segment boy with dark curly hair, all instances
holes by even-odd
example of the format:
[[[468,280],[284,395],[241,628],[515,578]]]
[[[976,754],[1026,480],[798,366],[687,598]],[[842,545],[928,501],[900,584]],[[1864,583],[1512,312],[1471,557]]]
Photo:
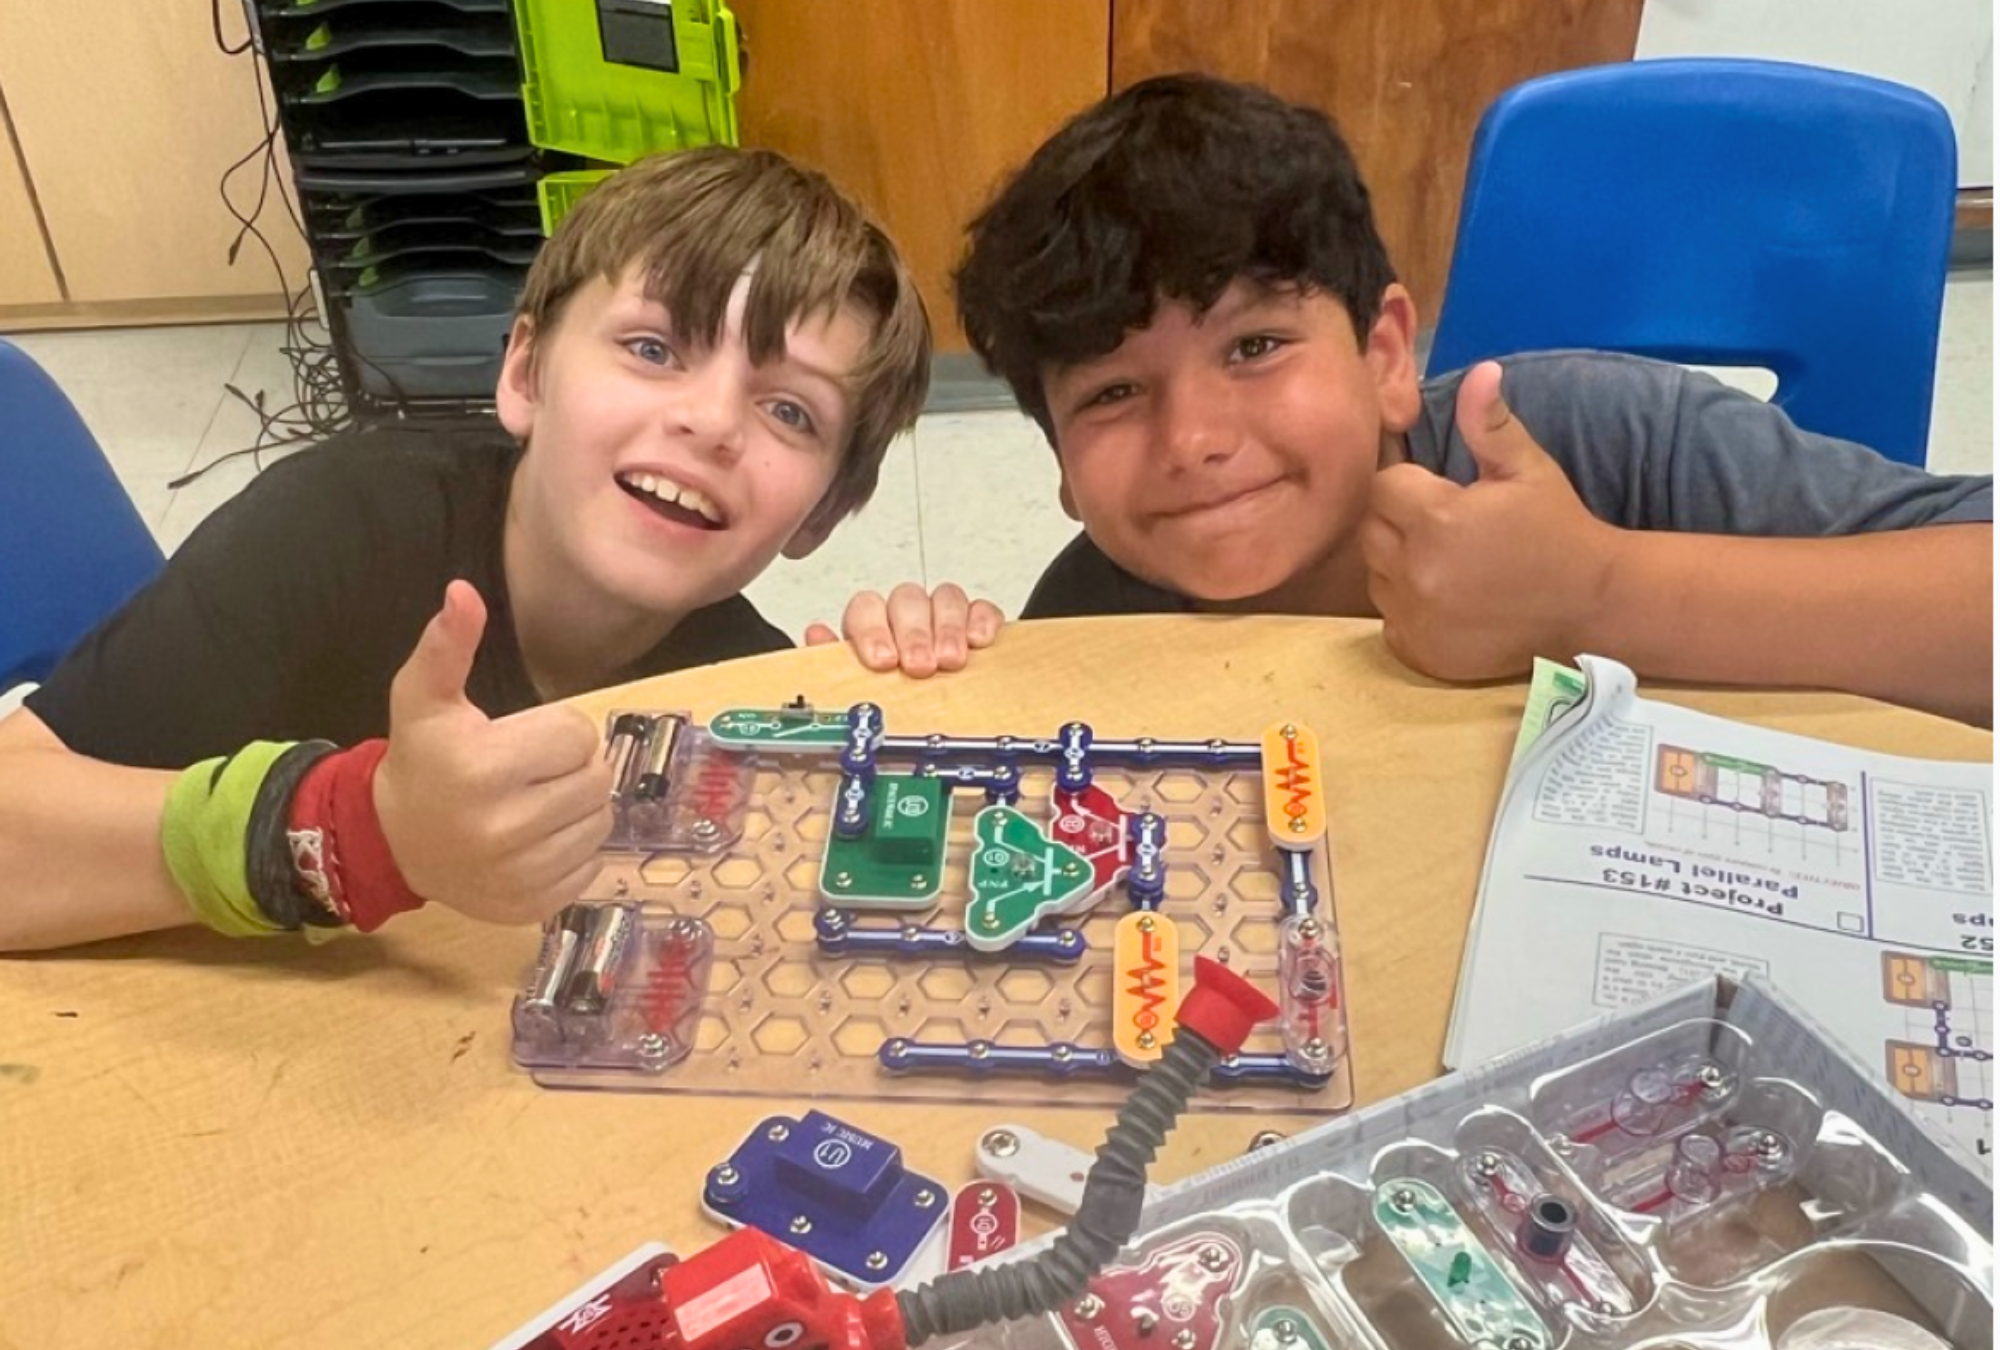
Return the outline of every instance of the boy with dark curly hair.
[[[961,321],[973,346],[1046,433],[1060,460],[1062,506],[1085,530],[1046,570],[1022,617],[1192,609],[1381,616],[1388,646],[1415,669],[1451,681],[1519,676],[1537,655],[1607,654],[1651,676],[1724,683],[1835,687],[1990,723],[1992,696],[1992,478],[1930,475],[1792,424],[1783,411],[1676,365],[1605,353],[1531,353],[1426,380],[1415,368],[1416,307],[1393,273],[1353,157],[1326,115],[1248,86],[1183,74],[1137,84],[1076,117],[1033,155],[974,223],[956,282]]]

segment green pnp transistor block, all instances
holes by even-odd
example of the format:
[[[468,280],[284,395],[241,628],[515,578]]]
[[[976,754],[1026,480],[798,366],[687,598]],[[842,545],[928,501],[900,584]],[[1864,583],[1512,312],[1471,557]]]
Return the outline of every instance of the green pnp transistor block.
[[[994,805],[983,808],[974,819],[974,856],[970,875],[972,898],[966,909],[965,930],[968,943],[981,952],[998,952],[1015,942],[1046,916],[1067,913],[1094,891],[1092,867],[1082,854],[1049,836],[1037,822],[1010,806]]]
[[[821,891],[829,901],[846,908],[927,909],[935,900],[941,888],[950,815],[949,787],[942,778],[883,775],[871,783],[865,831],[856,838],[829,837],[821,874]]]

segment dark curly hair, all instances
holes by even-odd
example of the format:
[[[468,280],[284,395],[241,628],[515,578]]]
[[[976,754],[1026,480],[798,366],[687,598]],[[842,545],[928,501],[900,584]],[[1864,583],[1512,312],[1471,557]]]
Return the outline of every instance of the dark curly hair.
[[[1151,320],[1161,300],[1181,301],[1204,314],[1237,277],[1322,292],[1342,300],[1362,341],[1394,276],[1353,156],[1328,116],[1314,108],[1291,104],[1259,88],[1191,73],[1142,81],[1077,116],[1040,147],[968,228],[969,247],[954,276],[956,303],[968,340],[989,369],[1007,381],[1021,407],[1055,440],[1041,378],[1043,369],[1101,357]]]

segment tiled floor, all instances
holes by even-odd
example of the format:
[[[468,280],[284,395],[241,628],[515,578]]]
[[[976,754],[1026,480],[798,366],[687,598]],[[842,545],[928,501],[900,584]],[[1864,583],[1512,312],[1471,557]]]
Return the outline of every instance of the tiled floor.
[[[885,588],[901,580],[955,581],[1017,613],[1041,567],[1075,529],[1057,508],[1053,457],[1033,423],[1011,412],[931,414],[891,450],[874,502],[810,560],[775,565],[750,591],[770,619],[796,636],[815,618],[836,621],[848,596],[860,588]],[[164,547],[172,549],[255,471],[248,457],[231,460],[179,491],[168,491],[169,480],[253,442],[257,419],[223,390],[230,383],[252,395],[262,388],[271,407],[292,403],[290,367],[277,350],[282,328],[269,324],[12,335],[50,371],[79,407]],[[1930,465],[1941,473],[1993,471],[1993,289],[1990,271],[1956,275],[1948,287]]]

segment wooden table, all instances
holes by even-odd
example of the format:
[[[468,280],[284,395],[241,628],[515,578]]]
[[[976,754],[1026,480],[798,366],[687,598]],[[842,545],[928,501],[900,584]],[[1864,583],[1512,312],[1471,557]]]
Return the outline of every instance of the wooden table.
[[[105,944],[81,953],[0,962],[0,1350],[225,1346],[480,1350],[618,1256],[649,1239],[694,1251],[717,1235],[697,1209],[702,1177],[761,1116],[804,1103],[540,1091],[509,1064],[507,1006],[537,938],[428,911],[397,920],[379,937],[316,948],[234,943],[193,930]],[[1278,715],[1311,722],[1325,750],[1359,1101],[1373,1102],[1435,1076],[1478,868],[1524,696],[1521,685],[1451,689],[1410,674],[1386,653],[1374,623],[1267,618],[1146,618],[1015,625],[963,675],[921,682],[864,674],[839,647],[784,654],[674,675],[580,700],[594,714],[612,706],[771,706],[802,692],[823,707],[874,699],[898,728],[1033,733],[1079,716],[1107,735],[1254,737]],[[1867,748],[1941,758],[1991,760],[1989,733],[1845,695],[1651,690],[1662,699]],[[902,1145],[910,1166],[954,1184],[964,1180],[991,1108],[881,1103],[848,1115]],[[1155,1177],[1173,1180],[1242,1152],[1258,1124],[1293,1131],[1308,1118],[1190,1117],[1163,1151]],[[1091,1148],[1108,1122],[1099,1112],[1009,1108],[1022,1124]]]

